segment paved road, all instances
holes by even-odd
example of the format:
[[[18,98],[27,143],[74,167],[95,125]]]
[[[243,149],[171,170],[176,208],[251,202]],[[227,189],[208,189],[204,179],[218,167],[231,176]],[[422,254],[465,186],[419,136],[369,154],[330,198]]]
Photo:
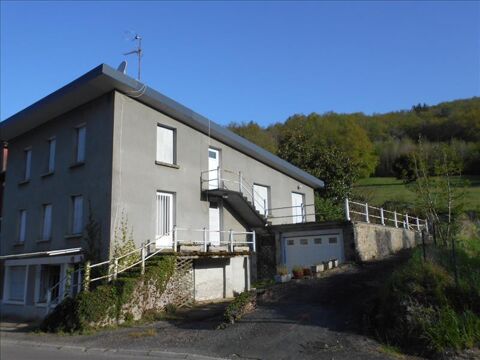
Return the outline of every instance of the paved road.
[[[44,345],[39,346],[25,343],[14,343],[3,341],[0,344],[0,359],[5,360],[66,360],[102,360],[125,359],[148,360],[160,359],[165,360],[177,360],[181,359],[188,360],[217,360],[220,358],[215,358],[192,354],[171,353],[160,351],[128,351],[126,350],[120,351],[104,349],[98,349],[92,348],[88,349],[75,346],[65,346],[61,347]]]

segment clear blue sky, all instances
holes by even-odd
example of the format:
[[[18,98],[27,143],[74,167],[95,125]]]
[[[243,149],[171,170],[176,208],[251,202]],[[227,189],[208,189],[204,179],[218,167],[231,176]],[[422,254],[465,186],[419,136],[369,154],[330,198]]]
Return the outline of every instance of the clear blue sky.
[[[125,30],[134,30],[144,37],[143,80],[151,87],[221,124],[254,120],[264,125],[283,120],[295,113],[326,112],[384,112],[408,108],[419,102],[430,104],[480,95],[480,2],[379,2],[126,2],[12,2],[1,1],[1,120],[8,117],[102,63],[116,67],[125,57],[121,54],[134,48],[134,43],[125,39]],[[136,76],[136,60],[132,57],[129,62],[129,75]]]

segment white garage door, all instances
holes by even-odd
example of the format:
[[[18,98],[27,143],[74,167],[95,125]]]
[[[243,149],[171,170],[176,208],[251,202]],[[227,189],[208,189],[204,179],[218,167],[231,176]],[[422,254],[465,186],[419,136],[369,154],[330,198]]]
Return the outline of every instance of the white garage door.
[[[341,264],[344,260],[344,254],[343,241],[341,233],[326,233],[324,234],[284,237],[283,239],[284,261],[290,271],[295,266],[300,266],[307,267],[330,260],[337,259]]]

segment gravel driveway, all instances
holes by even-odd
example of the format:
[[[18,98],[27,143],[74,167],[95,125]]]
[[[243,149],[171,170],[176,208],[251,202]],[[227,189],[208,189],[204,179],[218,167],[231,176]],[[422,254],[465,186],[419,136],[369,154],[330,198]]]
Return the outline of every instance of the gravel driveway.
[[[383,351],[383,347],[372,339],[362,335],[362,309],[382,282],[397,265],[408,257],[404,253],[388,259],[361,266],[349,265],[329,271],[323,278],[297,281],[272,287],[259,297],[257,310],[247,315],[239,322],[222,329],[218,329],[225,304],[217,304],[195,310],[186,316],[186,320],[172,321],[162,321],[146,325],[102,331],[88,336],[61,336],[48,334],[2,333],[5,338],[60,344],[74,344],[78,346],[114,349],[151,350],[160,350],[232,358],[268,359],[399,359]]]

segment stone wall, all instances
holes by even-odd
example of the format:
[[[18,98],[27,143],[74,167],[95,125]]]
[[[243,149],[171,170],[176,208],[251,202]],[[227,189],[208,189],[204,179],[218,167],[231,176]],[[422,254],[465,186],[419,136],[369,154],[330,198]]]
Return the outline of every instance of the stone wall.
[[[360,260],[364,261],[383,258],[384,257],[406,248],[411,248],[421,243],[421,233],[410,230],[366,223],[354,222],[353,225],[354,240],[357,256]]]

